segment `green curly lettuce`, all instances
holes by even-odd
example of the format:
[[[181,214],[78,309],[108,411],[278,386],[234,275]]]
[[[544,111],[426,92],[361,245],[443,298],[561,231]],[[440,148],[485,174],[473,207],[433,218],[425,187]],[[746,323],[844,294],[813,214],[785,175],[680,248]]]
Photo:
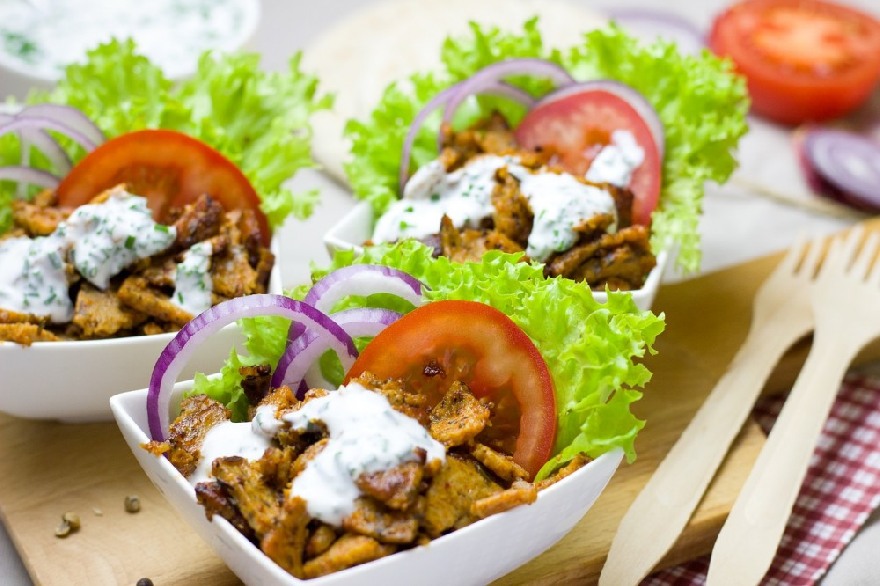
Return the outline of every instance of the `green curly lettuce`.
[[[111,138],[130,131],[147,128],[163,128],[184,132],[216,148],[241,169],[261,197],[261,207],[273,228],[280,226],[290,214],[302,219],[310,216],[318,196],[316,191],[294,194],[282,185],[300,169],[316,166],[310,153],[311,131],[309,119],[314,112],[332,107],[333,96],[318,94],[318,79],[300,70],[301,54],[294,54],[283,72],[265,72],[259,68],[259,55],[254,53],[202,54],[194,75],[179,84],[168,79],[159,67],[138,52],[133,41],[113,40],[90,51],[85,62],[68,66],[57,86],[51,92],[33,92],[26,98],[28,103],[50,102],[76,107],[87,115]],[[0,137],[0,165],[18,164],[22,158],[17,137]],[[9,209],[15,186],[0,181],[0,233],[10,226]],[[47,161],[34,151],[33,165],[52,171]],[[75,162],[86,153],[65,141]]]
[[[428,287],[427,300],[460,299],[483,302],[505,313],[528,334],[542,354],[555,382],[558,418],[558,430],[553,459],[542,469],[542,476],[582,452],[594,457],[620,446],[631,462],[635,457],[633,441],[644,423],[633,415],[629,407],[642,396],[639,390],[650,380],[651,372],[636,360],[653,351],[654,340],[665,328],[664,317],[638,309],[629,294],[609,292],[607,304],[596,301],[587,285],[562,278],[545,278],[540,264],[520,262],[521,255],[491,251],[478,262],[456,263],[445,257],[434,258],[431,249],[415,241],[369,247],[359,254],[352,251],[337,251],[329,267],[312,272],[315,281],[333,269],[354,264],[378,264],[398,268],[421,280]],[[244,319],[247,358],[236,356],[224,366],[221,377],[225,384],[198,378],[195,389],[232,406],[236,413],[246,413],[246,402],[236,378],[240,364],[277,363],[282,352],[290,321],[278,320],[273,323]],[[382,306],[405,312],[413,306],[386,296],[344,299],[335,310],[353,306]],[[310,286],[304,285],[291,292],[294,298],[303,299]]]
[[[698,227],[705,182],[724,183],[736,167],[734,151],[747,130],[746,117],[748,101],[744,80],[732,72],[731,64],[705,51],[699,56],[680,55],[673,44],[661,40],[645,46],[613,25],[586,33],[581,44],[562,51],[545,48],[535,18],[524,23],[522,32],[513,33],[472,23],[470,36],[446,39],[441,51],[441,67],[438,71],[418,73],[387,87],[380,102],[366,120],[349,120],[344,131],[352,143],[350,159],[344,167],[355,196],[370,202],[378,216],[397,198],[397,180],[403,143],[409,126],[422,107],[441,90],[469,77],[488,64],[514,57],[538,57],[563,65],[578,80],[605,78],[621,81],[639,90],[654,107],[666,131],[660,202],[652,217],[652,245],[654,249],[677,248],[677,266],[686,271],[695,271],[700,267],[701,251]],[[481,97],[468,104],[465,111],[456,114],[453,126],[459,127],[497,107],[516,125],[524,110],[498,98]],[[417,136],[412,154],[413,170],[437,156],[436,141],[440,115],[431,117]],[[545,81],[516,77],[508,80],[538,97],[550,89]]]

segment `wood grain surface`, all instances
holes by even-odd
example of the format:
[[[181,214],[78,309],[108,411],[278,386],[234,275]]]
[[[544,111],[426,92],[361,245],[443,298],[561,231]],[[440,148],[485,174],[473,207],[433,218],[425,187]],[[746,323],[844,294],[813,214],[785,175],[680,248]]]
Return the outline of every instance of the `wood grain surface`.
[[[142,473],[113,423],[77,425],[21,420],[0,414],[0,513],[35,582],[44,585],[93,584],[134,584],[140,577],[149,577],[158,585],[237,584],[237,579],[192,531],[180,520]],[[570,534],[545,554],[497,582],[502,585],[527,584],[590,584],[596,581],[617,524],[629,505],[728,364],[747,332],[754,290],[777,262],[777,257],[768,257],[678,284],[663,286],[656,299],[655,310],[666,313],[667,329],[657,341],[658,354],[645,359],[654,376],[636,410],[648,423],[636,442],[640,458],[632,465],[623,464],[598,502]],[[744,430],[695,515],[663,565],[670,565],[708,552],[765,438],[751,423]],[[765,390],[774,393],[789,388],[805,358],[807,344],[801,344],[783,360]],[[82,530],[61,540],[53,533],[65,511],[77,512],[82,520]],[[143,505],[139,513],[125,513],[123,506],[125,496],[138,494]],[[880,356],[879,348],[873,347],[861,356],[862,361]],[[28,392],[4,387],[1,392]]]

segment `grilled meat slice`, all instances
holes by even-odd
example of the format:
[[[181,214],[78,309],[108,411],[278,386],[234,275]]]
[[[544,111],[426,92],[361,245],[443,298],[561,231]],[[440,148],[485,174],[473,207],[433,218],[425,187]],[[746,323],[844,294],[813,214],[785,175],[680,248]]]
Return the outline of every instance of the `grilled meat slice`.
[[[205,436],[211,428],[218,424],[230,420],[231,412],[222,404],[204,395],[194,395],[182,399],[179,416],[172,422],[166,442],[168,446],[168,459],[181,474],[188,477],[195,471],[201,457],[201,449]]]
[[[412,543],[416,539],[418,532],[418,519],[408,512],[387,510],[376,501],[369,498],[360,498],[356,500],[354,512],[345,518],[342,525],[345,530],[370,537],[382,543],[405,544]]]
[[[438,404],[430,412],[430,433],[432,437],[448,448],[465,444],[473,440],[486,426],[491,414],[490,410],[473,395],[464,383],[455,381]]]
[[[304,577],[311,578],[325,575],[390,555],[397,550],[394,546],[380,543],[374,539],[363,535],[345,534],[338,539],[323,553],[304,563]]]
[[[79,329],[82,338],[106,338],[130,331],[145,321],[147,317],[144,313],[123,304],[118,297],[112,290],[102,291],[88,283],[82,282],[75,302],[73,322]]]
[[[487,476],[472,459],[454,454],[448,454],[445,466],[437,473],[426,493],[424,513],[422,528],[428,536],[435,538],[451,530],[466,526],[477,520],[470,507],[473,501],[493,495],[501,491],[502,487]]]

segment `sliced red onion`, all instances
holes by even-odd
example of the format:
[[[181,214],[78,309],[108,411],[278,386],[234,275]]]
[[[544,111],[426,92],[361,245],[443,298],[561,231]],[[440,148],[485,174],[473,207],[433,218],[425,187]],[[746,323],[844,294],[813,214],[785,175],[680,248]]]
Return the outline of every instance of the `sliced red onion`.
[[[48,118],[42,118],[30,116],[22,116],[24,110],[12,120],[0,126],[0,135],[15,131],[19,132],[26,129],[47,130],[51,130],[56,131],[70,138],[79,144],[88,151],[90,151],[97,147],[100,143],[94,141],[87,135],[73,128],[66,126],[62,123]]]
[[[542,97],[535,107],[539,107],[563,99],[571,95],[591,90],[602,91],[612,94],[623,100],[633,108],[646,123],[656,144],[660,158],[663,159],[665,148],[665,137],[664,126],[652,104],[639,92],[630,86],[621,82],[605,79],[598,79],[574,83],[558,89]]]
[[[417,306],[422,305],[425,301],[423,297],[424,287],[420,281],[407,273],[387,266],[368,264],[355,264],[332,271],[316,282],[309,291],[304,299],[305,302],[328,314],[337,302],[348,296],[365,296],[380,293],[386,293],[395,295]]]
[[[807,176],[813,171],[821,180],[834,189],[825,191],[826,195],[839,198],[855,207],[872,211],[880,210],[880,143],[864,136],[848,131],[824,129],[815,129],[804,132],[803,141],[803,154],[808,171]]]
[[[801,128],[792,133],[792,143],[794,147],[796,159],[803,176],[808,186],[813,193],[833,199],[842,203],[845,203],[837,188],[825,181],[809,161],[804,148],[805,137],[807,132],[807,128]]]
[[[694,55],[698,54],[706,47],[704,34],[691,22],[671,12],[648,7],[632,7],[620,8],[612,7],[604,11],[610,19],[616,22],[629,34],[645,41],[650,42],[660,39],[674,42],[680,53]]]
[[[329,389],[330,385],[323,377],[319,368],[312,368],[326,351],[331,349],[330,341],[326,336],[322,337],[307,329],[304,333],[289,342],[274,371],[270,384],[274,388],[286,385],[295,389],[297,398],[301,399],[309,388],[320,387]],[[356,351],[352,356],[339,355],[343,366],[346,371],[352,366],[357,355]]]
[[[446,104],[442,123],[449,123],[460,105],[471,95],[482,93],[484,89],[496,87],[498,83],[502,78],[513,75],[530,75],[536,77],[548,78],[558,86],[570,84],[575,81],[564,68],[554,62],[537,58],[519,58],[504,60],[487,66],[459,84],[457,90],[450,98]]]
[[[418,133],[429,116],[441,106],[444,106],[455,93],[461,83],[449,87],[439,93],[420,110],[411,124],[403,144],[399,174],[399,181],[398,189],[401,194],[408,179],[412,148]],[[526,106],[534,105],[535,99],[527,92],[504,82],[497,82],[476,93],[482,93],[506,97],[521,103]],[[438,151],[441,146],[442,134],[438,136]]]
[[[272,387],[287,385],[296,387],[296,396],[301,399],[310,387],[331,388],[330,383],[324,378],[320,368],[320,356],[329,349],[326,344],[322,344],[315,332],[306,331],[290,341],[274,372],[271,382]],[[399,313],[390,310],[377,308],[353,308],[332,315],[332,319],[352,338],[364,336],[375,336],[389,325],[401,317]],[[348,369],[351,365],[343,363],[344,369]]]
[[[396,311],[380,308],[353,308],[332,314],[332,319],[352,338],[377,335],[389,325],[398,320],[402,315]]]
[[[182,328],[160,354],[151,377],[146,403],[147,417],[151,435],[154,440],[163,441],[169,424],[169,406],[172,389],[183,368],[200,343],[227,325],[241,318],[272,315],[284,317],[304,324],[307,330],[315,333],[320,342],[338,354],[342,363],[350,365],[358,354],[350,336],[328,316],[306,303],[275,294],[256,294],[225,301],[201,313]]]
[[[402,194],[404,186],[409,176],[409,172],[412,148],[416,138],[421,128],[429,116],[441,106],[445,104],[457,89],[459,84],[456,84],[442,91],[433,97],[418,113],[412,122],[405,138],[402,150],[398,181],[398,192]]]
[[[47,103],[28,105],[14,116],[21,118],[32,118],[52,121],[72,131],[77,135],[84,137],[94,147],[105,142],[106,137],[99,127],[86,115],[82,111],[70,106]],[[90,150],[84,143],[71,136],[85,147]],[[67,134],[71,132],[60,131]]]
[[[47,157],[52,166],[60,175],[64,175],[69,172],[73,165],[71,158],[63,148],[58,144],[54,138],[44,131],[41,130],[37,131],[25,131],[26,135],[32,146],[36,148]]]
[[[5,167],[0,167],[0,180],[8,180],[17,182],[21,184],[35,185],[41,187],[52,189],[56,187],[60,183],[60,178],[47,171],[30,167],[18,166],[7,166]]]
[[[305,296],[304,302],[328,314],[339,300],[349,296],[364,296],[381,293],[391,294],[410,302],[415,306],[421,306],[425,301],[423,296],[424,288],[422,283],[407,273],[387,266],[366,264],[355,264],[332,271],[316,282]],[[306,327],[294,321],[289,330],[288,339],[290,343],[302,336]],[[288,368],[288,363],[293,357],[283,357],[276,371]],[[333,314],[334,319],[341,314]]]
[[[38,149],[47,157],[55,170],[60,175],[65,175],[72,167],[72,162],[69,156],[53,137],[43,130],[31,128],[27,128],[20,131],[22,147],[21,148],[23,157],[29,156],[28,145]],[[13,115],[0,112],[0,127],[15,119]],[[27,160],[23,160],[23,165],[27,166],[30,162]]]

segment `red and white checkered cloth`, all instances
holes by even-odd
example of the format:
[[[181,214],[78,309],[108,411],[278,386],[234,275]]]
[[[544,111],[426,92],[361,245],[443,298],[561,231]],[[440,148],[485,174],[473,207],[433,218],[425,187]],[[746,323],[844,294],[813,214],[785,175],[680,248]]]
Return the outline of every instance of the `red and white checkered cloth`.
[[[862,526],[872,511],[880,505],[880,379],[851,375],[843,383],[829,418],[826,422],[775,558],[762,584],[769,586],[804,586],[816,584]],[[694,586],[704,584],[709,562],[709,555],[681,565],[654,573],[644,580],[640,586]],[[785,398],[774,398],[759,402],[752,415],[768,433],[782,407]]]

